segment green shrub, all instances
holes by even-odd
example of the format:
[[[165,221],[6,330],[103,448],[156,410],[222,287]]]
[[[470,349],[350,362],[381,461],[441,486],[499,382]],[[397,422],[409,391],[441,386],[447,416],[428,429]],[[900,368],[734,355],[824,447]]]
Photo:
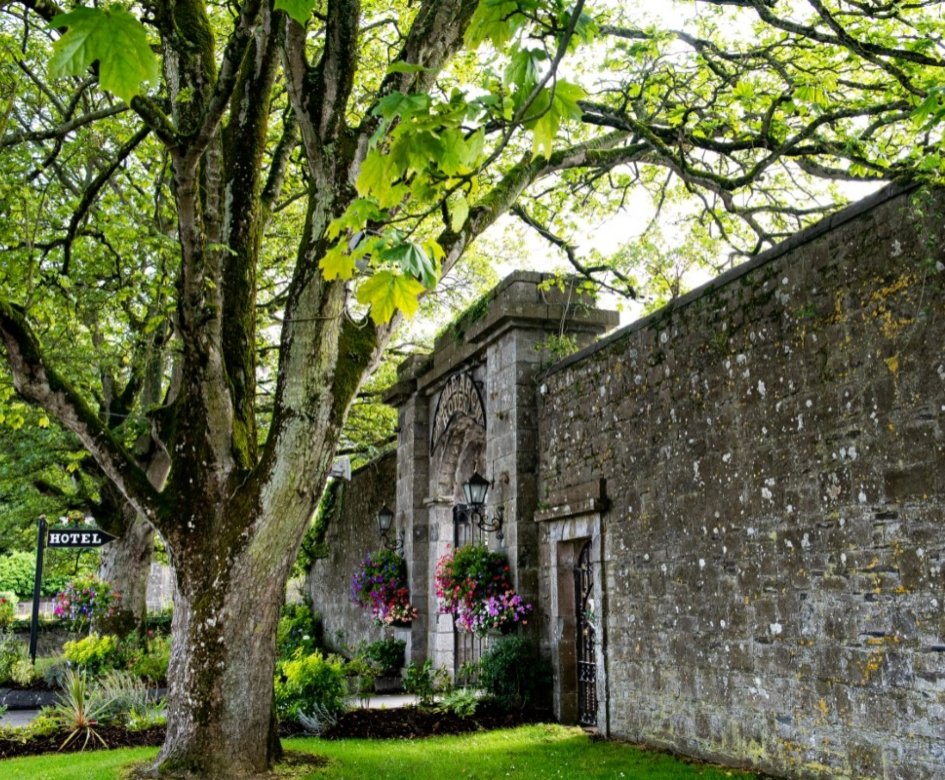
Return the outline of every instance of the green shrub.
[[[157,686],[166,680],[171,644],[170,638],[162,636],[149,639],[146,647],[136,647],[127,652],[128,659],[127,666],[128,670],[139,677]]]
[[[26,657],[26,647],[22,640],[11,632],[5,630],[0,633],[0,684],[4,684],[8,682],[12,679],[12,670],[16,663]]]
[[[376,663],[378,667],[380,676],[396,676],[405,663],[405,641],[396,639],[384,639],[364,645],[358,650],[358,656],[365,658]]]
[[[34,667],[30,659],[26,658],[22,658],[14,663],[10,671],[10,677],[13,682],[22,687],[29,687],[35,682],[38,676]]]
[[[147,614],[145,621],[145,627],[150,630],[163,634],[170,633],[173,616],[173,606],[169,605],[159,611]]]
[[[406,667],[404,675],[404,688],[406,692],[419,697],[421,706],[427,707],[432,706],[436,692],[448,691],[451,686],[449,675],[444,666],[434,670],[431,660],[427,659],[420,667],[412,663]]]
[[[36,558],[35,552],[14,551],[0,557],[0,591],[10,591],[16,594],[18,600],[23,601],[32,599],[35,578]],[[55,596],[63,587],[69,577],[48,568],[44,572],[41,589],[41,596]]]
[[[457,688],[445,694],[435,710],[439,712],[450,712],[460,717],[472,717],[475,713],[479,701],[476,690],[469,688]]]
[[[17,594],[12,591],[2,591],[0,594],[0,628],[8,628],[12,623],[16,615],[16,609],[18,601]]]
[[[345,665],[345,674],[353,683],[353,692],[357,694],[361,700],[362,706],[366,706],[366,701],[374,692],[374,683],[380,672],[380,667],[376,662],[357,655]]]
[[[142,731],[155,726],[162,726],[166,724],[166,703],[162,700],[160,701],[150,702],[144,709],[132,708],[127,715],[127,727],[131,732]]]
[[[22,728],[22,733],[27,739],[37,737],[44,737],[49,736],[58,732],[60,727],[60,723],[53,713],[53,708],[49,707],[44,707],[34,719],[26,726]]]
[[[323,656],[320,651],[307,655],[298,654],[295,658],[278,663],[275,685],[277,711],[284,717],[297,721],[300,714],[310,712],[313,703],[330,712],[340,712],[344,710],[347,688],[343,659],[334,655]]]
[[[121,643],[118,637],[113,635],[100,635],[93,633],[80,640],[66,642],[63,647],[64,655],[67,661],[81,669],[93,674],[106,670],[120,667],[122,663]]]
[[[308,655],[321,648],[319,616],[304,604],[290,604],[283,607],[277,630],[277,643],[278,657],[284,659],[291,659],[298,653],[302,655]]]
[[[156,719],[164,709],[164,701],[156,699],[151,688],[139,677],[128,671],[113,670],[98,682],[96,689],[97,696],[104,702],[103,719],[107,721],[116,720],[126,723],[134,719],[139,726],[143,721]]]
[[[523,637],[514,635],[501,638],[484,653],[480,660],[479,682],[484,691],[489,695],[504,709],[517,710],[544,705],[551,685],[551,672],[548,664],[540,658],[536,645]]]
[[[0,591],[12,591],[20,598],[32,597],[35,576],[36,558],[35,553],[19,551],[15,551],[0,557]]]
[[[68,661],[62,656],[54,657],[41,657],[36,659],[36,672],[38,676],[42,678],[47,686],[51,688],[57,688],[61,687],[65,681],[65,675],[66,671],[69,667]]]

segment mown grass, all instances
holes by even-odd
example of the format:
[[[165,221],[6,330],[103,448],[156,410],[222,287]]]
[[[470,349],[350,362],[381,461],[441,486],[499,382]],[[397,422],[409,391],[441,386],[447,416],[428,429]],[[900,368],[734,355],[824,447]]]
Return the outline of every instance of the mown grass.
[[[655,780],[686,780],[693,777],[705,780],[749,780],[755,776],[747,772],[685,762],[662,753],[642,750],[623,743],[590,740],[581,730],[553,725],[534,725],[511,729],[410,741],[347,740],[332,742],[315,739],[294,739],[283,742],[288,750],[304,751],[326,757],[330,764],[307,775],[305,779],[360,780],[500,780],[505,777],[535,780],[602,778],[651,778]],[[142,748],[79,754],[41,756],[0,761],[0,780],[118,780],[123,766],[152,757],[157,749]]]

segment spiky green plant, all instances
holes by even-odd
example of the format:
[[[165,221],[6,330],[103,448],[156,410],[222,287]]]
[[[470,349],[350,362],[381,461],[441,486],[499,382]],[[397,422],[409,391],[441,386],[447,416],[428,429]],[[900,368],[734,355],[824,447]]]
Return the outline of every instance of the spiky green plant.
[[[75,739],[84,734],[83,751],[93,738],[107,748],[107,744],[95,728],[99,723],[99,719],[106,715],[111,703],[109,699],[93,688],[89,687],[85,674],[70,668],[66,673],[62,689],[52,710],[52,714],[62,729],[70,732],[58,750],[63,749]]]

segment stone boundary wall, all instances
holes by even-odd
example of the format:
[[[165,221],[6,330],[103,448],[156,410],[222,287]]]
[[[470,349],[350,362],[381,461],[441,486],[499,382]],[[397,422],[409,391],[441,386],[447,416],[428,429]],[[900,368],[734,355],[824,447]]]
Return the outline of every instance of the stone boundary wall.
[[[610,734],[793,777],[942,778],[945,774],[945,343],[945,194],[888,189],[832,218],[665,309],[553,368],[539,379],[539,513],[542,605],[552,604],[550,567],[558,554],[551,520],[599,521],[603,597],[598,630],[604,644],[603,728]],[[543,639],[548,654],[556,652],[555,615],[545,615]],[[602,482],[603,490],[582,502],[579,486]]]
[[[307,590],[313,609],[321,614],[326,642],[333,649],[342,650],[361,641],[374,641],[385,637],[385,630],[373,625],[369,610],[363,610],[351,602],[350,587],[352,573],[367,553],[380,548],[381,544],[375,519],[378,510],[384,505],[394,508],[396,481],[396,454],[392,452],[354,471],[350,482],[342,482],[336,505],[337,509],[328,520],[325,537],[328,553],[328,558],[316,560],[309,574]]]

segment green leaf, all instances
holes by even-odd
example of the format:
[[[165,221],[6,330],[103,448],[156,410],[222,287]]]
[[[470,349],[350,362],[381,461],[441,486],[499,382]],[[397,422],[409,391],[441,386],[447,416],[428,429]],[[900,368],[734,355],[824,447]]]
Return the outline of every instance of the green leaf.
[[[538,63],[547,59],[545,52],[540,50],[521,49],[513,54],[504,74],[504,83],[508,86],[514,86],[518,92],[523,92],[526,96],[538,81]]]
[[[326,231],[326,236],[333,241],[346,230],[358,231],[370,220],[380,219],[384,214],[373,201],[361,197],[353,200],[342,214],[331,222]]]
[[[286,12],[290,17],[301,25],[305,23],[310,17],[315,6],[315,0],[276,0],[274,7],[276,11],[281,10]]]
[[[104,9],[90,8],[79,8],[69,13],[57,15],[49,23],[54,28],[68,27],[66,33],[55,43],[49,65],[49,77],[74,76],[83,74],[95,61],[99,62],[99,85],[127,102],[135,95],[141,92],[144,85],[157,83],[159,76],[159,64],[148,43],[146,30],[136,17],[115,5]]]
[[[468,165],[469,155],[466,140],[461,132],[455,129],[448,129],[440,135],[440,152],[437,162],[439,168],[448,176],[452,176],[470,171]]]
[[[423,247],[431,257],[432,256],[437,264],[441,263],[445,256],[445,252],[440,244],[435,239],[431,238],[424,242]]]
[[[457,233],[460,231],[465,223],[469,213],[469,205],[465,197],[461,196],[452,201],[449,205],[451,229]]]
[[[358,289],[356,295],[358,302],[371,307],[371,317],[378,325],[389,321],[397,309],[401,310],[408,319],[414,315],[419,305],[418,297],[424,289],[423,285],[411,277],[396,274],[386,271],[380,271],[363,283]]]
[[[426,287],[431,288],[437,283],[437,271],[435,263],[429,258],[423,247],[411,241],[402,241],[382,251],[377,259],[383,261],[397,263],[405,273],[409,274],[421,280]]]
[[[346,280],[352,277],[356,268],[356,258],[347,251],[344,241],[330,248],[318,264],[325,279],[329,281],[338,278]]]
[[[584,91],[580,86],[564,81],[559,81],[551,88],[544,88],[536,99],[529,112],[534,119],[526,120],[525,126],[533,132],[533,155],[537,156],[541,154],[549,158],[553,149],[554,140],[563,119],[579,119],[583,113],[578,103],[585,95]]]
[[[431,104],[430,95],[419,93],[406,94],[395,91],[381,99],[372,112],[375,116],[379,116],[389,120],[397,116],[403,118],[422,113],[428,112]]]
[[[945,87],[932,87],[927,92],[927,97],[914,110],[911,117],[920,125],[927,123],[931,125],[945,119]]]
[[[397,169],[391,156],[383,153],[377,148],[369,152],[362,164],[356,183],[357,192],[363,197],[374,195],[382,207],[392,205],[388,200],[392,182],[398,178],[400,173]]]
[[[496,48],[501,48],[510,41],[518,29],[526,21],[526,17],[520,12],[520,5],[524,10],[525,3],[519,3],[514,0],[481,0],[478,5],[466,31],[465,36],[467,45],[474,47],[485,41],[490,41]]]

